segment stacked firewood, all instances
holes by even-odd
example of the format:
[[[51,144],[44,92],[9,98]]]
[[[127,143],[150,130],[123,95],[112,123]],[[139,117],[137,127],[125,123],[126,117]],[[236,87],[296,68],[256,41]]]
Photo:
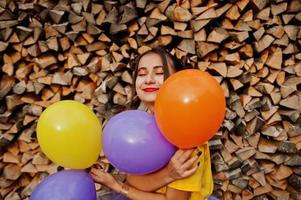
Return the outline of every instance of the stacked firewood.
[[[80,0],[0,0],[0,173],[0,199],[14,200],[27,198],[40,180],[58,171],[60,167],[48,160],[39,148],[35,134],[37,120],[43,110],[52,103],[65,99],[73,99],[84,103],[94,110],[102,122],[128,107],[133,99],[131,59],[155,46],[163,46],[184,63],[214,75],[223,88],[227,101],[226,116],[222,127],[210,143],[215,185],[214,194],[223,199],[277,199],[281,200],[301,199],[301,129],[301,0],[234,0],[230,1],[212,0]],[[110,170],[109,164],[102,154],[99,161],[106,170]]]

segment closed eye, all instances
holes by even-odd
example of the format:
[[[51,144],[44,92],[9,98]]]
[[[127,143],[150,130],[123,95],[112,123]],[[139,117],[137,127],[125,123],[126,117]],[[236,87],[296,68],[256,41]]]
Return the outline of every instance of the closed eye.
[[[147,71],[145,68],[140,68],[138,71],[137,75],[139,76],[143,76],[147,75],[148,72]]]

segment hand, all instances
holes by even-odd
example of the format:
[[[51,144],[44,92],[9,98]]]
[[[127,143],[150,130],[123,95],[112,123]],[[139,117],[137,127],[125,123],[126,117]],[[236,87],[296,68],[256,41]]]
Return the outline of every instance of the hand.
[[[185,178],[190,176],[197,170],[198,166],[194,166],[195,161],[198,159],[198,155],[196,155],[190,158],[191,155],[194,150],[194,149],[185,150],[181,149],[179,149],[173,156],[169,162],[167,166],[168,175],[171,179],[176,180]]]
[[[102,184],[108,187],[117,192],[119,192],[121,187],[119,183],[110,173],[104,172],[98,169],[92,168],[90,172],[91,175],[95,182]]]

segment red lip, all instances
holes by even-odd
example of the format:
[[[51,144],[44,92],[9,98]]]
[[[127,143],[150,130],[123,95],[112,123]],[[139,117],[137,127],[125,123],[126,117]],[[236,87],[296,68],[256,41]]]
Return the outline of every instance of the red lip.
[[[143,91],[148,92],[153,92],[158,90],[160,88],[144,88]]]

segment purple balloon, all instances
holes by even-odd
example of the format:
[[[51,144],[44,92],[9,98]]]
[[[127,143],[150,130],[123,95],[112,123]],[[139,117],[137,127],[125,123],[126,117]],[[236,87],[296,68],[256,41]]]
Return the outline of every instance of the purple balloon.
[[[176,150],[175,146],[174,146],[166,140],[158,128],[153,115],[143,111],[135,110],[130,110],[119,113],[110,119],[104,129],[102,139],[104,153],[113,166],[122,171],[131,174],[147,174],[155,171],[166,165]]]
[[[61,171],[50,176],[43,180],[34,190],[29,200],[96,200],[96,191],[93,179],[87,172],[79,170],[64,170],[66,171]]]
[[[213,196],[209,196],[208,199],[209,200],[219,200],[217,197]]]

